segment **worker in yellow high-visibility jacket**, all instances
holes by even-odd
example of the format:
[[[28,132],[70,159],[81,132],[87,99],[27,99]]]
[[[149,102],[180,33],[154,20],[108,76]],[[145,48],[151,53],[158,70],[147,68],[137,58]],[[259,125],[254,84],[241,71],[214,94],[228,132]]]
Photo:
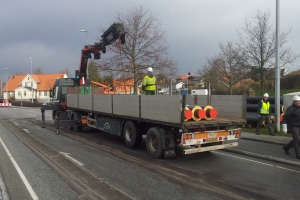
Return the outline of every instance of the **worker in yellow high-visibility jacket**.
[[[147,74],[143,79],[143,84],[142,82],[143,90],[144,90],[146,95],[155,95],[156,87],[156,79],[153,75],[153,71],[152,67],[148,67],[147,70]]]
[[[258,123],[256,129],[256,135],[260,135],[260,129],[263,122],[265,121],[265,122],[268,126],[269,135],[275,136],[274,135],[271,125],[270,118],[271,109],[270,108],[270,103],[268,99],[269,97],[268,93],[265,93],[262,100],[258,102],[257,112],[258,116]]]

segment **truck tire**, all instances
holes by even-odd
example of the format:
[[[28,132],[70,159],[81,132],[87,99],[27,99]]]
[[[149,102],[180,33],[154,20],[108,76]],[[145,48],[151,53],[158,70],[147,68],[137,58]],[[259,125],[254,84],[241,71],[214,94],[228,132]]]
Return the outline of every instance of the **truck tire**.
[[[80,132],[84,129],[81,129],[84,127],[80,126],[73,126],[73,130],[76,132]],[[72,120],[78,120],[78,115],[75,113],[72,118],[74,119]]]
[[[142,133],[141,135],[140,130],[136,123],[134,123],[131,121],[126,121],[123,129],[124,137],[125,142],[128,147],[133,148],[131,147],[136,147],[140,145],[142,141]]]
[[[146,145],[148,153],[151,157],[157,158],[161,158],[163,154],[163,142],[162,137],[158,129],[159,128],[153,127],[149,129],[146,136]]]

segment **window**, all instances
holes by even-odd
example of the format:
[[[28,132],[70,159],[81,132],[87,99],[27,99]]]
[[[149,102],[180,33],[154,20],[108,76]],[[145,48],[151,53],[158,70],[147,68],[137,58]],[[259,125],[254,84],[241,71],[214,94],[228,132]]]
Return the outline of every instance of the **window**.
[[[24,97],[26,97],[26,91],[24,91]]]
[[[44,91],[44,96],[48,96],[47,93],[47,91]]]
[[[21,91],[18,91],[18,97],[21,97]]]
[[[42,92],[40,90],[39,92],[39,96],[42,96]]]

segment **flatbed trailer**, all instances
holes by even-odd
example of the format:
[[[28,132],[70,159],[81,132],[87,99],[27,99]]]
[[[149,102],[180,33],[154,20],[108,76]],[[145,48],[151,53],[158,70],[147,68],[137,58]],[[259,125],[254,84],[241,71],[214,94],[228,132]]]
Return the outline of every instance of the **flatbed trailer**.
[[[142,136],[146,134],[146,145],[149,156],[156,158],[176,156],[176,146],[187,147],[182,150],[183,155],[232,147],[239,145],[235,141],[239,139],[241,134],[241,126],[246,124],[242,113],[236,117],[230,117],[226,110],[231,110],[236,104],[229,99],[228,102],[232,102],[231,106],[224,104],[218,111],[220,116],[209,120],[202,119],[198,121],[189,120],[185,119],[185,107],[188,105],[202,105],[207,104],[207,96],[198,96],[197,102],[197,96],[177,95],[172,96],[166,95],[151,96],[149,95],[115,95],[93,94],[89,95],[85,94],[66,94],[66,106],[62,109],[54,110],[54,119],[56,120],[57,134],[60,126],[75,131],[82,131],[84,127],[88,127],[124,137],[124,140],[128,147],[133,148],[140,145],[142,141]],[[244,100],[242,95],[234,101],[240,102]],[[241,111],[242,104],[237,108],[237,112]],[[47,106],[45,106],[41,113],[47,110]],[[232,140],[232,143],[224,143]],[[232,112],[232,116],[236,115]]]

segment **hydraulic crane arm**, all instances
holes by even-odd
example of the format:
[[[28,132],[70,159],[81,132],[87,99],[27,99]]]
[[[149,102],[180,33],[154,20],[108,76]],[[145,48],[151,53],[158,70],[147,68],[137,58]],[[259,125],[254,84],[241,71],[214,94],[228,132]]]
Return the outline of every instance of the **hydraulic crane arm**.
[[[125,44],[125,37],[126,31],[125,33],[123,24],[119,23],[114,23],[102,34],[100,42],[99,42],[94,43],[94,45],[86,45],[82,51],[80,63],[79,70],[76,70],[75,75],[80,78],[80,85],[86,84],[85,83],[85,81],[87,77],[87,70],[88,58],[92,58],[92,54],[96,60],[100,59],[101,52],[104,53],[106,52],[106,46],[110,45],[111,44],[118,39],[121,44]]]

